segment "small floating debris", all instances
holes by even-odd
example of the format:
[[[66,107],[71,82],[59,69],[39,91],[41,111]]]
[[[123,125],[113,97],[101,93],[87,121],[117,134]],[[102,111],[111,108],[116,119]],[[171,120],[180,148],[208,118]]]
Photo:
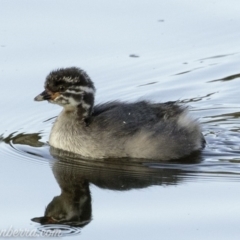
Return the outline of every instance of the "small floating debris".
[[[141,56],[134,54],[130,54],[129,57],[135,58],[139,58]]]

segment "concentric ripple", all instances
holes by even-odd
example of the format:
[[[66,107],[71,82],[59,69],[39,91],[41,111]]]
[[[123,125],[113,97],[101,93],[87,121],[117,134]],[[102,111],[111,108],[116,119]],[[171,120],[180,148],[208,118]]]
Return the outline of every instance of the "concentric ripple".
[[[70,226],[66,225],[59,225],[53,224],[55,225],[50,224],[48,225],[42,225],[37,227],[37,231],[39,235],[39,237],[65,237],[69,236],[78,235],[81,233],[81,228],[77,227]]]

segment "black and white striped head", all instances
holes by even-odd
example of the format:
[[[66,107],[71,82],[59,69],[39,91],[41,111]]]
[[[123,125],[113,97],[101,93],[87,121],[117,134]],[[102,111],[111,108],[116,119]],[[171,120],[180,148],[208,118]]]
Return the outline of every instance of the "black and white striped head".
[[[34,101],[39,101],[48,100],[49,102],[57,104],[64,107],[65,109],[70,111],[77,109],[82,118],[86,118],[90,116],[92,112],[94,101],[95,88],[93,83],[89,77],[84,71],[80,69],[75,67],[69,68],[64,68],[53,71],[46,77],[45,86],[44,84],[45,89],[42,93],[35,97]]]

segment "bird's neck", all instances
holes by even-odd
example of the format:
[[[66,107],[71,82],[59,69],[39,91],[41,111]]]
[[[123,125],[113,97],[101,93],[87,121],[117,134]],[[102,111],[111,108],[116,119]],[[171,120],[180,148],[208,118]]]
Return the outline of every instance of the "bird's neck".
[[[86,123],[86,125],[88,125],[90,121],[92,114],[93,106],[91,105],[90,107],[89,105],[84,103],[80,103],[79,105],[75,106],[68,106],[64,107],[63,113],[69,115],[67,116],[71,116],[71,118],[75,118]]]
[[[77,109],[77,114],[79,118],[79,119],[83,120],[88,119],[91,117],[92,113],[93,106],[87,105],[89,104],[82,103],[78,105],[76,111]]]
[[[94,89],[91,90],[93,91],[86,92],[84,93],[80,103],[77,106],[77,111],[78,117],[82,120],[87,121],[91,118],[93,110],[94,102]]]
[[[93,88],[87,88],[89,89],[84,89],[84,91],[79,94],[79,97],[74,96],[70,96],[69,100],[69,104],[65,105],[64,108],[64,112],[73,114],[77,116],[78,120],[83,121],[87,121],[91,118],[94,104],[94,95],[95,89]]]

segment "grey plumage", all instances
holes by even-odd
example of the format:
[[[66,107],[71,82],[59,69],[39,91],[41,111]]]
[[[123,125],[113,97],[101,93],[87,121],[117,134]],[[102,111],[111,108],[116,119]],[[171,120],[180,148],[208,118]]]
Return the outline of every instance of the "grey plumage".
[[[51,146],[79,154],[85,157],[92,158],[114,158],[125,157],[167,160],[179,158],[186,156],[193,152],[201,149],[204,145],[204,139],[198,122],[189,117],[187,108],[179,106],[176,102],[158,103],[152,103],[144,101],[134,103],[114,102],[107,103],[93,107],[95,89],[93,84],[89,77],[81,69],[75,68],[69,68],[53,71],[47,78],[45,85],[45,91],[40,95],[35,98],[35,100],[48,100],[64,107],[54,124],[51,132],[49,142]]]

